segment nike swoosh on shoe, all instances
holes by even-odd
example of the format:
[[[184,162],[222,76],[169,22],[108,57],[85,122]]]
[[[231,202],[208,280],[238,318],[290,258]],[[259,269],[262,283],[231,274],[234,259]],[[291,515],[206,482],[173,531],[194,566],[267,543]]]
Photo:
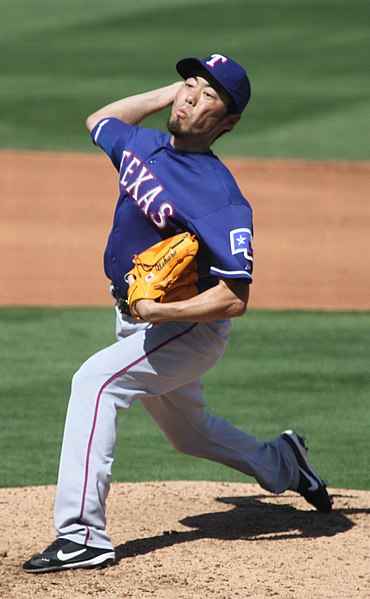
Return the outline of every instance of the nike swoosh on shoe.
[[[307,491],[314,492],[318,490],[319,486],[318,482],[312,477],[304,470],[300,467],[299,468],[300,472],[305,476],[310,483],[310,485],[307,489]]]
[[[57,557],[59,560],[63,562],[68,561],[86,552],[86,548],[80,550],[68,553],[64,553],[62,549],[57,552]]]

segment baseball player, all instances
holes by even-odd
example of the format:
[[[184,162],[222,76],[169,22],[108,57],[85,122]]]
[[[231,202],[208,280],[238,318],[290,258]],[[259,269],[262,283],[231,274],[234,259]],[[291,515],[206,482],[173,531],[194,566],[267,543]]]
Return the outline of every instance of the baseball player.
[[[325,483],[308,463],[303,438],[289,429],[268,442],[261,441],[225,420],[206,412],[200,377],[222,357],[229,336],[231,319],[242,316],[246,311],[253,274],[252,211],[232,175],[210,148],[218,137],[233,129],[250,99],[250,82],[244,68],[228,56],[215,53],[205,58],[184,58],[175,65],[182,80],[167,86],[113,102],[89,116],[86,123],[94,143],[108,155],[119,174],[119,196],[104,258],[104,266],[116,303],[116,342],[89,358],[73,377],[61,454],[55,509],[56,540],[40,554],[35,555],[23,565],[25,571],[34,573],[75,568],[103,567],[115,561],[115,551],[106,528],[106,501],[109,490],[115,447],[117,410],[128,408],[138,400],[176,449],[187,454],[216,461],[255,478],[264,489],[274,493],[295,490],[321,512],[330,512],[331,504]],[[188,299],[164,303],[143,298],[135,303],[135,319],[127,301],[129,287],[133,284],[132,278],[124,276],[132,269],[132,256],[159,242],[184,231],[190,232],[199,241],[197,295]],[[146,117],[171,106],[167,133],[139,126]]]

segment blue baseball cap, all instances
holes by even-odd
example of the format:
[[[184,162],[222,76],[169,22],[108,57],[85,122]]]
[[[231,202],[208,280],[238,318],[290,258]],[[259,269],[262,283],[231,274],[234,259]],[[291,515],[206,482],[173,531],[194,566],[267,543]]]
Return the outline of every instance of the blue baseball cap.
[[[195,72],[200,70],[209,73],[214,80],[228,93],[232,100],[234,105],[234,109],[237,114],[241,114],[250,99],[251,93],[251,85],[247,74],[244,68],[239,64],[227,56],[220,54],[213,54],[202,59],[192,57],[182,59],[176,63],[176,68],[179,74],[185,79],[192,75]]]

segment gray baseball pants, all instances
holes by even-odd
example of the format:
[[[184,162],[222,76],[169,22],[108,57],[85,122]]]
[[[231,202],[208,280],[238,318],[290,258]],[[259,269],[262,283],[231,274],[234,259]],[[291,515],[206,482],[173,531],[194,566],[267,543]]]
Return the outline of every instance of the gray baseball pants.
[[[118,409],[130,408],[135,399],[140,402],[176,449],[187,454],[213,460],[252,476],[263,488],[277,494],[298,485],[298,467],[290,447],[279,437],[269,442],[258,441],[255,437],[240,430],[226,420],[207,413],[199,377],[215,365],[223,354],[230,331],[230,320],[208,323],[171,322],[154,325],[138,322],[117,313],[117,342],[90,357],[74,375],[65,425],[55,505],[55,526],[57,534],[79,543],[111,550],[112,544],[106,530],[106,501],[110,486],[111,470],[114,457]]]

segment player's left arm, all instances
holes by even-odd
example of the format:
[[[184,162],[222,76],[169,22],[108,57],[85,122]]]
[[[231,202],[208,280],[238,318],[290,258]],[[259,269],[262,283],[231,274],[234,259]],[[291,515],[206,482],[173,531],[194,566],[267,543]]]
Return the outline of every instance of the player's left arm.
[[[249,284],[241,282],[240,280],[227,278],[219,278],[219,284],[187,300],[180,301],[169,303],[161,303],[151,300],[143,299],[136,302],[135,309],[143,320],[156,323],[168,321],[207,322],[237,317],[242,315],[246,312],[249,296]]]

